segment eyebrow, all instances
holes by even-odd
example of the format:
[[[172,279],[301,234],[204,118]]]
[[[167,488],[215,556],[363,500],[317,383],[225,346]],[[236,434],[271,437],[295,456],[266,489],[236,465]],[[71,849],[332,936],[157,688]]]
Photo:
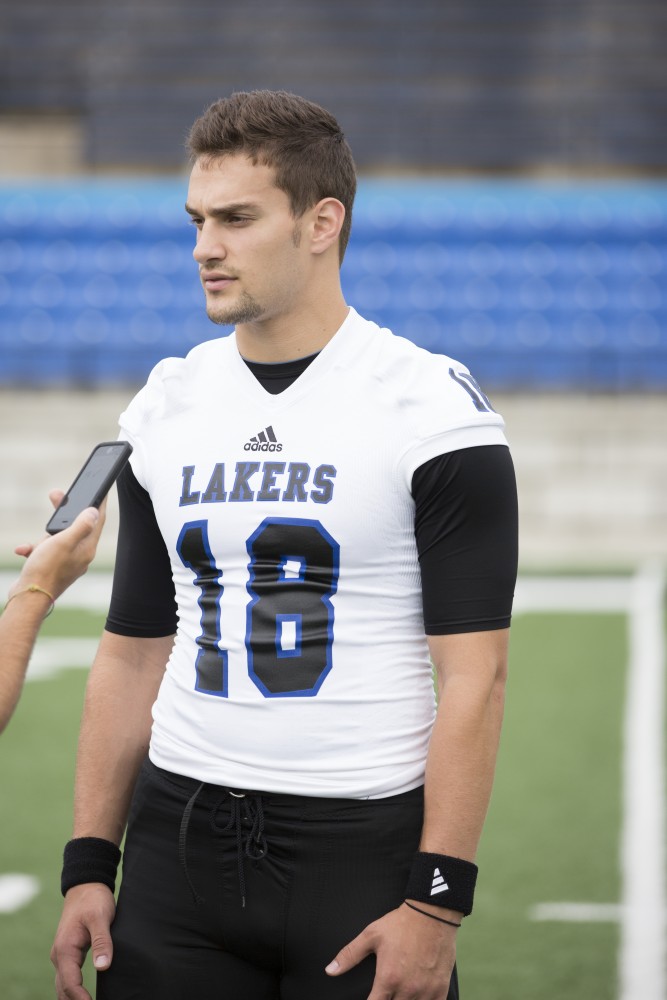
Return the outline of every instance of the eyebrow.
[[[238,202],[223,207],[211,209],[208,214],[210,217],[219,218],[224,220],[236,215],[251,212],[257,212],[257,205],[251,202]],[[190,206],[186,202],[185,209],[188,214],[194,217],[201,217],[201,213],[196,209]]]

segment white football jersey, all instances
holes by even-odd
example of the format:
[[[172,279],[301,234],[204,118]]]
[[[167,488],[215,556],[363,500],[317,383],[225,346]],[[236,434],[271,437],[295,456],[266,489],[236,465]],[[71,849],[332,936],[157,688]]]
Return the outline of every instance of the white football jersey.
[[[470,446],[506,444],[502,422],[465,367],[449,358],[429,353],[350,312],[340,330],[291,386],[275,396],[265,390],[240,357],[234,335],[201,344],[185,357],[163,360],[120,419],[121,435],[133,444],[132,467],[137,480],[149,492],[171,561],[180,624],[154,709],[150,756],[157,766],[204,781],[241,788],[315,796],[384,797],[421,785],[435,708],[431,670],[424,630],[411,483],[414,470],[434,456]]]

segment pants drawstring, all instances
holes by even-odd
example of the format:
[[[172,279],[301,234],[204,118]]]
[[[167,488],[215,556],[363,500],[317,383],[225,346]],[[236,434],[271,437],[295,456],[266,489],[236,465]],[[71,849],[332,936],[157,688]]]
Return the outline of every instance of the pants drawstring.
[[[240,894],[242,907],[246,905],[246,888],[244,864],[245,856],[253,861],[260,861],[268,852],[268,846],[264,833],[264,815],[262,797],[259,793],[241,793],[225,789],[223,795],[212,809],[210,821],[213,832],[217,834],[226,833],[234,830],[236,838],[237,860]],[[197,892],[189,872],[187,860],[187,837],[191,816],[198,797],[206,783],[202,782],[197,787],[186,804],[180,824],[178,848],[179,860],[196,906],[205,901]],[[218,814],[222,807],[228,803],[230,807],[229,819],[223,823]],[[251,828],[244,839],[242,827],[244,823]]]
[[[264,814],[261,794],[255,793],[242,793],[225,790],[224,794],[212,810],[211,819],[211,827],[215,833],[226,833],[234,829],[236,836],[238,873],[242,908],[246,906],[246,893],[244,857],[257,861],[265,857],[268,852],[268,847],[264,833]],[[223,823],[218,817],[219,810],[229,802],[230,812],[227,822]],[[250,827],[247,837],[243,838],[242,825],[244,820]]]

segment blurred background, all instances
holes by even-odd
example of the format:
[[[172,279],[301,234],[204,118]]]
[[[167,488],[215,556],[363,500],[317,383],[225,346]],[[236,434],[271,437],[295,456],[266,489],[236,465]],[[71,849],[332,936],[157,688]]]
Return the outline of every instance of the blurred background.
[[[359,311],[434,351],[450,354],[468,365],[506,418],[521,485],[523,565],[630,564],[649,555],[667,555],[667,464],[665,458],[667,359],[667,8],[662,0],[416,0],[408,5],[346,0],[248,0],[241,6],[206,0],[97,1],[0,0],[0,423],[0,553],[42,529],[46,488],[66,487],[90,445],[116,435],[116,417],[156,361],[221,332],[207,321],[191,252],[193,233],[184,222],[186,179],[184,138],[193,119],[219,95],[260,87],[289,89],[325,105],[337,115],[354,151],[361,178],[353,235],[343,272],[346,295]],[[112,559],[112,531],[101,554]]]
[[[461,946],[468,960],[466,1000],[664,1000],[664,947],[646,936],[664,931],[663,848],[646,851],[626,833],[635,771],[628,770],[628,704],[641,730],[643,702],[630,698],[633,667],[654,664],[650,702],[663,704],[663,564],[667,554],[667,7],[662,0],[426,0],[400,5],[377,0],[248,0],[237,6],[218,0],[0,0],[0,568],[14,570],[13,545],[39,537],[47,518],[47,489],[68,486],[93,444],[116,437],[118,415],[158,360],[225,332],[208,322],[191,252],[194,238],[183,211],[187,182],[184,139],[193,120],[214,100],[239,89],[288,89],[326,106],[337,116],[355,154],[361,182],[342,280],[348,301],[364,315],[427,348],[465,362],[506,419],[520,490],[522,588],[518,594],[509,726],[487,838],[477,929]],[[54,828],[66,830],[70,810],[51,791],[70,778],[81,682],[67,675],[60,695],[46,683],[30,685],[6,743],[0,786],[52,796]],[[35,932],[49,942],[60,901],[52,884],[43,913],[35,903],[11,922],[3,996],[11,1000],[43,1000],[48,967],[27,975]],[[63,837],[29,847],[35,805],[17,814],[0,856],[0,870],[39,871],[52,881]],[[86,665],[103,620],[70,619],[63,608],[54,642],[69,666]],[[622,923],[619,897],[627,913],[629,871],[643,853],[658,891],[641,924]],[[663,743],[653,727],[649,825],[662,831]],[[113,562],[115,503],[113,496],[97,569]],[[39,771],[27,762],[39,731],[51,742]],[[103,614],[89,575],[76,600]],[[577,899],[585,910],[539,910],[548,899]],[[628,967],[649,969],[649,983],[628,978]],[[48,655],[36,666],[48,677]],[[580,590],[573,576],[590,577]]]

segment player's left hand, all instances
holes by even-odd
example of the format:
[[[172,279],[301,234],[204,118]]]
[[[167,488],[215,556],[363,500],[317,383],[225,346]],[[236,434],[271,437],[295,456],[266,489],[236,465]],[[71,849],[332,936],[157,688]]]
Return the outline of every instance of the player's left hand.
[[[455,959],[456,929],[430,919],[402,905],[366,927],[357,937],[343,947],[325,971],[332,976],[342,975],[372,953],[376,954],[376,974],[368,1000],[446,1000]]]

